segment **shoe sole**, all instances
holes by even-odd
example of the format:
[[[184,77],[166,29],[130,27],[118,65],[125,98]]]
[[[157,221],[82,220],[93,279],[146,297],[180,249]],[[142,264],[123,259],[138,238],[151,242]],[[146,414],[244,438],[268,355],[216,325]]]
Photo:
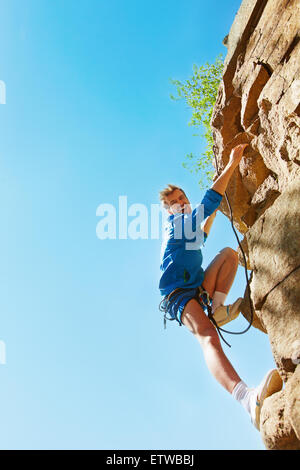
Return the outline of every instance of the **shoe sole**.
[[[244,299],[243,298],[239,298],[238,300],[237,298],[236,305],[234,304],[236,303],[233,304],[234,308],[232,313],[235,314],[238,312],[239,314],[241,311],[241,309],[240,308],[242,303]]]
[[[281,391],[283,383],[281,378],[276,368],[273,370],[269,371],[264,379],[264,384],[257,398],[256,407],[256,415],[255,413],[256,421],[255,425],[259,431],[260,428],[260,416],[261,410],[264,400],[275,393]]]

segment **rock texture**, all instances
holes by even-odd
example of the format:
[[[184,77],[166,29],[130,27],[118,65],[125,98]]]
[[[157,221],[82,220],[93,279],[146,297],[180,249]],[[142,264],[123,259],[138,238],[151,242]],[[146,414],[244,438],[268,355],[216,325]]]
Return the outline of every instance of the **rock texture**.
[[[249,142],[244,156],[228,187],[227,193],[232,207],[235,226],[244,237],[242,245],[245,252],[247,267],[251,270],[250,293],[255,315],[253,325],[268,334],[275,362],[285,383],[284,389],[266,400],[262,409],[261,436],[267,449],[300,449],[300,0],[243,0],[225,43],[228,48],[222,81],[211,121],[215,145],[216,169],[220,172],[227,163],[232,148],[239,143]],[[245,317],[249,319],[250,313],[248,294],[246,289],[243,310]],[[229,217],[230,213],[225,198],[221,205],[222,212]],[[240,252],[240,263],[244,265],[244,259]]]

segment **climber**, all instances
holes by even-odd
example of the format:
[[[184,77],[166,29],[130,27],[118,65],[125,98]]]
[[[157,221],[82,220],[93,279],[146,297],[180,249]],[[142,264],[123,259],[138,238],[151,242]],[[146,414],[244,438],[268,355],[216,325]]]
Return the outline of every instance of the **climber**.
[[[205,313],[210,308],[215,322],[219,327],[239,316],[242,298],[238,298],[232,305],[225,306],[224,303],[234,280],[238,265],[238,256],[236,251],[228,247],[221,250],[204,271],[202,267],[202,253],[200,248],[205,242],[230,179],[239,163],[248,144],[240,144],[233,148],[230,155],[229,162],[210,188],[206,192],[201,203],[192,210],[188,199],[184,191],[177,186],[170,185],[160,193],[160,200],[169,214],[164,231],[165,235],[162,246],[160,268],[162,272],[159,284],[160,293],[163,297],[160,307],[165,313],[165,319],[175,320],[181,325],[185,325],[194,335],[202,348],[205,360],[209,370],[215,378],[246,410],[249,414],[252,422],[256,428],[260,429],[260,412],[264,399],[282,388],[282,381],[277,369],[269,371],[257,388],[249,388],[241,379],[229,361],[223,351],[217,331],[212,321]],[[187,249],[187,242],[192,240],[193,235],[196,241],[192,249]],[[198,216],[204,210],[203,222]],[[166,317],[168,313],[171,318]]]

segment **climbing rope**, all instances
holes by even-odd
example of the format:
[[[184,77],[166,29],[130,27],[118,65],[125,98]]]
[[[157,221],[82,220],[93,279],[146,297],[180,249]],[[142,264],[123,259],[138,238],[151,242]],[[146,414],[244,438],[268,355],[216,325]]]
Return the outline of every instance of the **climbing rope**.
[[[233,332],[217,326],[216,322],[213,321],[213,317],[210,318],[214,323],[221,337],[230,348],[230,345],[225,341],[220,332],[229,334],[238,335],[246,333],[250,328],[253,322],[254,316],[253,307],[251,299],[250,285],[248,277],[246,257],[238,236],[235,229],[233,222],[233,217],[232,208],[228,198],[227,192],[225,190],[225,198],[229,209],[230,215],[230,220],[232,228],[238,243],[243,256],[244,262],[245,275],[247,284],[250,309],[250,321],[248,327],[243,330],[239,332]],[[215,146],[213,146],[213,152],[215,161],[216,169],[218,176],[220,175],[217,161],[215,153]]]
[[[198,301],[202,307],[202,308],[207,310],[208,317],[210,320],[214,325],[217,330],[219,335],[228,347],[232,347],[231,346],[225,339],[222,334],[220,330],[222,330],[218,325],[216,321],[213,316],[212,309],[212,300],[207,291],[201,286],[199,287],[198,288]]]

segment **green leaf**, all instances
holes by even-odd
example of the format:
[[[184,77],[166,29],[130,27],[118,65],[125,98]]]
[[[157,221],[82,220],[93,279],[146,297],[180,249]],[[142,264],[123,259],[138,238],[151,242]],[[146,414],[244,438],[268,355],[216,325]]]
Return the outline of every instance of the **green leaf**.
[[[193,134],[194,136],[203,137],[206,141],[206,149],[200,156],[196,157],[191,153],[185,156],[189,162],[188,166],[186,162],[182,165],[194,173],[201,173],[199,184],[203,187],[210,185],[214,174],[212,163],[213,157],[213,138],[210,123],[220,84],[222,79],[224,58],[221,54],[216,58],[214,63],[210,64],[206,61],[205,65],[198,66],[193,63],[193,75],[187,79],[185,83],[170,78],[170,82],[177,88],[177,97],[171,95],[171,99],[177,101],[183,98],[192,112],[191,120],[187,125],[202,128],[204,132],[203,134]]]

